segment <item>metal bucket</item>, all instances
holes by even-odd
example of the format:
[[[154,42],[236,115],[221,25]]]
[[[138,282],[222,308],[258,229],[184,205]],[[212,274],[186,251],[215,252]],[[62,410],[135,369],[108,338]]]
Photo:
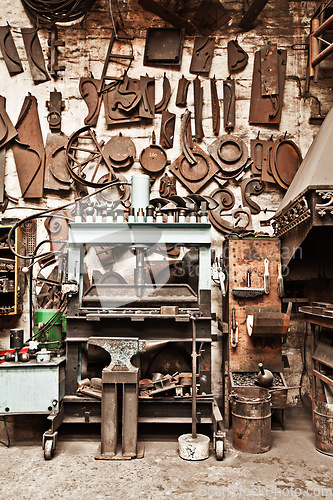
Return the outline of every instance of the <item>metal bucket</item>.
[[[316,450],[331,456],[333,456],[333,404],[327,404],[326,402],[314,401],[314,408],[313,410],[314,414],[315,442]]]
[[[271,442],[271,396],[268,389],[256,387],[241,387],[233,390],[230,396],[231,400],[232,414],[233,442],[233,446],[238,450],[254,454],[267,452],[270,448]]]

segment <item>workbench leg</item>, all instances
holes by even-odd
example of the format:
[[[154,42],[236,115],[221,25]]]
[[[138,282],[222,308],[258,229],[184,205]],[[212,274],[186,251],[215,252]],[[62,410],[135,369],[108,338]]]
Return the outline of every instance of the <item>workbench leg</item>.
[[[101,438],[101,455],[114,455],[117,453],[118,426],[117,405],[117,398],[118,392],[116,383],[103,384],[102,401],[102,407]]]
[[[135,457],[137,454],[137,439],[138,403],[137,384],[123,383],[123,397],[122,420],[122,452],[124,456],[128,456]]]
[[[66,395],[75,395],[77,390],[78,370],[78,352],[79,346],[81,349],[81,344],[76,342],[66,342],[66,372],[65,387],[65,391]]]

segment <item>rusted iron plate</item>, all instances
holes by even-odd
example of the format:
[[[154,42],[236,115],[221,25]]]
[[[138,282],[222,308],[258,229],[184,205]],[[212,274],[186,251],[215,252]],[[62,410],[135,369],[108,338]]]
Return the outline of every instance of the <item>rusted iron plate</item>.
[[[155,79],[150,77],[148,75],[140,77],[140,89],[142,97],[139,106],[139,113],[140,117],[144,118],[148,118],[152,119],[155,115]]]
[[[49,48],[48,53],[48,69],[52,77],[56,80],[58,77],[58,72],[66,70],[64,65],[59,65],[58,59],[59,53],[59,47],[64,47],[66,42],[59,40],[58,35],[58,31],[57,27],[54,23],[49,30],[49,35],[48,44]]]
[[[229,73],[235,72],[243,70],[246,66],[248,62],[248,55],[240,45],[236,39],[234,40],[230,40],[227,45],[227,49],[228,67]]]
[[[263,154],[262,171],[261,175],[262,179],[264,182],[273,183],[275,184],[276,182],[272,172],[273,155],[272,154],[274,143],[274,141],[270,140],[268,141],[262,141],[263,149]]]
[[[8,143],[15,137],[17,136],[17,132],[10,119],[6,111],[6,98],[0,95],[0,148],[4,147]]]
[[[161,178],[159,188],[159,193],[162,198],[168,198],[173,195],[177,195],[176,184],[176,177],[174,176],[169,176],[166,172]]]
[[[141,120],[139,113],[139,103],[141,99],[140,80],[129,78],[126,75],[123,79],[114,82],[103,95],[103,99],[105,111],[106,124],[109,125],[126,123]]]
[[[203,97],[203,89],[201,86],[201,81],[197,76],[193,82],[194,86],[194,101],[195,123],[195,137],[197,142],[201,142],[204,136],[202,125],[202,119]]]
[[[251,30],[256,19],[265,6],[269,0],[252,0],[250,3],[246,1],[244,3],[247,7],[238,25],[241,28],[246,31]]]
[[[182,114],[181,121],[181,146],[183,155],[185,156],[188,162],[193,166],[196,162],[195,158],[193,154],[193,145],[191,125],[191,112],[187,109],[183,115]]]
[[[243,206],[248,207],[252,214],[258,214],[262,211],[260,207],[253,199],[252,201],[251,195],[259,195],[263,192],[265,188],[265,184],[260,178],[256,177],[245,178],[241,183],[241,190],[242,202]]]
[[[174,131],[175,127],[176,115],[172,113],[167,110],[162,112],[161,128],[160,133],[160,144],[163,148],[168,149],[173,147]]]
[[[210,70],[213,57],[214,48],[215,44],[215,37],[203,36],[205,37],[196,37],[194,41],[194,45],[190,67],[190,73],[195,74],[199,74],[208,76]]]
[[[287,51],[278,49],[277,51],[278,65],[278,95],[267,94],[266,96],[262,96],[261,91],[261,79],[260,56],[260,51],[257,51],[255,55],[253,73],[250,108],[249,123],[252,124],[279,124],[281,120],[281,115],[283,103],[287,56]]]
[[[251,159],[252,160],[251,171],[252,173],[257,175],[261,175],[262,171],[263,159],[263,154],[264,150],[263,145],[263,141],[259,139],[259,137],[255,138],[257,139],[251,139],[250,141]]]
[[[197,10],[192,22],[197,28],[199,32],[203,34],[208,36],[226,24],[230,21],[231,17],[230,13],[224,8],[220,1],[214,0],[202,0],[202,1]]]
[[[210,79],[211,99],[212,119],[213,131],[215,135],[218,135],[220,130],[220,107],[215,76],[215,74],[214,77]]]
[[[171,165],[170,170],[190,192],[195,193],[199,192],[202,187],[208,183],[217,172],[218,168],[209,156],[194,142],[192,152],[196,162],[193,166],[190,164],[182,153]]]
[[[136,154],[136,150],[135,145],[131,138],[123,136],[120,132],[119,135],[111,138],[103,147],[103,152],[109,159],[111,164],[114,169],[120,169],[129,168],[134,162]]]
[[[10,26],[9,25],[5,26],[0,26],[0,48],[10,76],[13,76],[20,73],[24,71],[21,61],[16,48],[14,40],[12,35]]]
[[[147,66],[167,66],[180,67],[182,55],[184,34],[182,29],[176,28],[154,28],[148,27],[146,34],[146,40],[143,64]]]
[[[152,0],[138,0],[139,5],[140,5],[145,9],[157,15],[166,21],[174,26],[179,28],[183,28],[188,35],[193,35],[195,31],[195,28],[192,23],[182,17],[166,6],[159,2]]]
[[[65,160],[66,156],[66,146],[69,138],[63,134],[55,134],[49,133],[46,139],[45,150],[46,156],[45,169],[44,188],[57,191],[60,190],[64,190],[68,191],[71,187],[71,178],[67,169]]]
[[[27,28],[21,28],[21,32],[23,39],[27,56],[32,77],[35,84],[43,83],[44,82],[50,80],[50,78],[45,67],[45,63],[43,54],[38,35],[37,29]]]
[[[249,208],[245,207],[238,207],[240,208],[233,209],[232,212],[232,219],[234,228],[233,230],[234,232],[251,231],[253,230],[252,219],[251,212]]]
[[[176,106],[181,107],[185,107],[187,104],[187,97],[188,87],[190,83],[190,81],[185,78],[183,74],[182,77],[179,81],[178,84],[176,99]]]
[[[233,224],[222,217],[223,213],[233,208],[235,203],[235,199],[234,195],[230,189],[226,188],[218,188],[211,193],[210,197],[218,203],[218,206],[213,210],[209,211],[209,218],[214,227],[219,231],[224,232],[229,232],[233,231]]]
[[[274,96],[279,94],[279,84],[278,71],[279,73],[278,61],[277,44],[270,44],[265,46],[260,49],[260,64],[261,86],[261,95],[264,96],[270,95]]]
[[[48,124],[49,122],[49,127],[52,132],[61,132],[61,112],[64,108],[64,101],[62,101],[62,96],[61,92],[57,92],[56,89],[52,92],[50,92],[50,99],[46,101],[46,106],[49,112],[47,116]]]
[[[229,132],[233,130],[235,126],[235,120],[236,116],[235,111],[235,103],[236,99],[235,92],[235,80],[229,77],[223,81],[223,114],[224,126],[225,130]]]
[[[36,98],[29,94],[25,99],[15,128],[17,129],[18,135],[12,144],[12,148],[23,198],[39,198],[43,196],[45,153],[39,118]]]
[[[5,199],[5,173],[6,153],[5,148],[1,148],[0,151],[0,210],[1,212],[1,208],[4,203]]]
[[[158,113],[162,113],[165,109],[166,111],[171,95],[171,88],[169,80],[166,75],[166,73],[164,73],[163,80],[163,92],[161,100],[155,105],[155,112]]]
[[[149,146],[141,151],[139,161],[144,170],[151,174],[156,174],[161,172],[165,167],[167,163],[167,156],[165,152],[162,147],[153,143]]]
[[[102,100],[102,95],[99,95],[97,90],[100,82],[100,80],[91,78],[80,78],[79,89],[80,95],[84,100],[88,108],[88,114],[84,120],[84,124],[90,126],[95,127],[97,124],[99,114]]]
[[[216,164],[220,167],[224,178],[232,178],[238,175],[246,165],[248,158],[248,149],[244,142],[240,139],[226,134],[216,139],[212,144],[208,146],[208,151]]]
[[[121,185],[114,185],[109,188],[102,191],[97,195],[99,201],[103,204],[106,202],[113,202],[118,200],[127,201],[130,196],[130,188],[127,179],[121,174],[117,173],[117,178]],[[107,175],[98,180],[100,185],[107,181]],[[113,208],[111,208],[111,213],[114,214]]]
[[[276,181],[282,188],[287,189],[290,185],[302,161],[302,158],[300,150],[294,142],[290,140],[283,139],[275,141],[272,151],[272,162],[271,166],[273,175]]]

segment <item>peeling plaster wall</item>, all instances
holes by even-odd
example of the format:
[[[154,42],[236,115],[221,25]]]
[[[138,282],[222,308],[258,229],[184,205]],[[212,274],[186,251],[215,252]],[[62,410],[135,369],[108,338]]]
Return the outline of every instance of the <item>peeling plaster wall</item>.
[[[325,72],[317,85],[311,85],[310,95],[305,96],[305,82],[307,54],[302,48],[309,31],[309,20],[321,2],[316,1],[294,1],[280,0],[269,2],[257,21],[254,29],[245,33],[237,29],[242,2],[225,1],[224,6],[232,12],[233,20],[216,33],[216,46],[210,76],[215,75],[222,109],[222,81],[228,76],[227,59],[227,42],[237,35],[239,43],[249,55],[249,62],[246,68],[234,76],[236,83],[236,125],[234,134],[243,139],[249,148],[249,141],[260,133],[261,138],[277,137],[286,133],[299,146],[304,157],[319,127],[310,125],[308,120],[316,104],[316,98],[321,100],[323,114],[330,109],[332,102],[332,80]],[[7,112],[15,125],[25,96],[30,92],[37,98],[41,125],[44,139],[49,131],[45,103],[54,87],[61,92],[66,106],[62,114],[62,130],[68,136],[84,125],[87,109],[79,93],[79,77],[93,75],[98,78],[102,70],[110,36],[111,21],[108,0],[99,0],[87,18],[81,24],[59,29],[59,38],[65,41],[66,46],[60,49],[59,63],[66,66],[65,72],[61,72],[58,79],[35,86],[31,77],[21,35],[15,30],[31,25],[19,0],[6,0],[1,3],[1,24],[8,22],[14,29],[13,35],[25,72],[11,78],[0,56],[1,80],[1,94],[7,98]],[[254,54],[259,47],[269,41],[288,51],[286,80],[282,118],[279,129],[251,126],[248,122]],[[156,79],[156,103],[162,95],[162,81],[164,69],[143,67],[146,27],[151,26],[167,26],[160,19],[145,11],[133,0],[127,2],[119,0],[118,4],[126,32],[134,37],[133,46],[135,59],[129,71],[129,76],[134,78],[147,73]],[[6,191],[12,196],[20,198],[18,205],[27,209],[8,209],[2,217],[22,217],[35,212],[28,207],[55,208],[73,197],[71,193],[65,200],[55,193],[50,193],[38,202],[22,200],[12,153],[9,148],[6,157]],[[152,131],[156,131],[158,141],[160,133],[160,115],[156,115],[152,124],[138,123],[106,129],[103,106],[96,129],[97,138],[106,140],[120,131],[134,140],[138,157],[141,150],[150,144]],[[195,79],[189,72],[194,37],[185,38],[181,70],[165,70],[172,87],[172,96],[168,109],[177,114],[174,145],[173,149],[167,151],[168,159],[172,162],[180,153],[180,119],[183,109],[175,107],[175,100],[178,81],[182,74],[191,80]],[[277,208],[284,193],[277,186],[268,186],[265,192],[254,199],[266,212],[253,217],[254,230],[272,232],[270,228],[260,226],[260,221],[269,219]],[[286,379],[292,385],[297,385],[302,368],[300,350],[302,335],[302,325],[298,323],[292,329],[292,339],[287,342],[284,349],[292,358],[291,368],[286,371]],[[205,136],[201,145],[204,149],[215,139],[212,129],[209,78],[201,78],[204,93],[203,126]],[[9,329],[18,326],[27,328],[28,304],[26,297],[23,315],[17,318],[0,317],[0,348],[9,347]],[[213,346],[213,392],[221,394],[221,348],[220,341]],[[221,298],[219,289],[213,284],[213,311],[221,318]],[[223,235],[212,228],[213,246],[220,255]],[[236,206],[241,205],[240,188],[234,180],[228,184],[236,195]],[[42,29],[38,33],[45,56],[47,51],[47,31]],[[129,179],[132,174],[143,172],[138,162],[124,175]],[[188,107],[193,113],[193,85],[188,91]],[[204,188],[203,193],[209,194],[219,186],[213,181]],[[158,196],[159,179],[152,186],[151,197]],[[121,74],[121,69],[111,65],[108,74]],[[297,392],[292,392],[288,399],[291,404],[297,403]],[[178,195],[186,195],[187,191],[177,182]],[[43,227],[40,221],[38,236],[39,241],[44,236]],[[189,5],[194,9],[194,2],[184,2],[185,9]],[[213,321],[213,330],[217,332],[217,326]]]

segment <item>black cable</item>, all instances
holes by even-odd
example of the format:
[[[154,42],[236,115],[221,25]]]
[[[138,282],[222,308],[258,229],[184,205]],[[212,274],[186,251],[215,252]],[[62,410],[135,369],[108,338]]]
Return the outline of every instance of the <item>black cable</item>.
[[[71,22],[86,16],[95,4],[96,0],[21,0],[24,7],[28,15],[35,25],[43,24],[46,25],[51,25],[58,22]]]
[[[7,443],[3,442],[4,441],[0,441],[0,444],[2,444],[8,448],[9,448],[11,443],[10,442],[10,438],[7,426],[6,417],[7,416],[3,416],[4,425],[7,437]]]

